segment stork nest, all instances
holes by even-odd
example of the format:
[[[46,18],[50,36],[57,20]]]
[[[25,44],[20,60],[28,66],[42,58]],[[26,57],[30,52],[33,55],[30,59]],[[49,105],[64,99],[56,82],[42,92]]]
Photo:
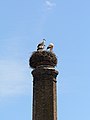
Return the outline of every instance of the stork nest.
[[[47,51],[37,51],[33,52],[33,53],[30,58],[29,60],[29,64],[31,68],[35,68],[42,65],[48,65],[54,67],[57,65],[57,60],[56,56],[53,52]]]

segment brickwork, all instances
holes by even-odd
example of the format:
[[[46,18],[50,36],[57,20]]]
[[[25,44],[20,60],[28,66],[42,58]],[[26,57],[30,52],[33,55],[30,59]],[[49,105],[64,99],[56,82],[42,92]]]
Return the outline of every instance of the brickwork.
[[[56,90],[57,92],[56,87],[56,78],[58,74],[58,71],[55,70],[55,66],[57,65],[57,59],[56,55],[52,52],[48,51],[34,51],[29,60],[29,63],[30,67],[34,69],[32,72],[33,78],[33,115],[32,120],[57,120],[57,95]]]
[[[42,67],[43,68],[38,68],[32,71],[34,72],[32,72],[33,78],[33,120],[57,120],[57,112],[56,97],[56,77],[58,73],[55,69],[45,69]]]

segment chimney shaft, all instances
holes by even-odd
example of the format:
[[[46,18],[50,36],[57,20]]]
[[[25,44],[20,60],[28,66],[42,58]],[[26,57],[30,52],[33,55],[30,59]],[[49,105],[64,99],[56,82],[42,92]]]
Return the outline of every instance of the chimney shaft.
[[[56,78],[58,74],[58,71],[55,70],[53,65],[51,64],[55,64],[51,62],[53,58],[52,57],[53,55],[55,58],[55,54],[54,53],[50,53],[51,56],[51,58],[50,60],[50,56],[47,55],[49,53],[49,52],[45,51],[47,52],[44,51],[43,56],[44,57],[45,55],[45,59],[43,58],[42,57],[42,62],[41,59],[39,58],[40,61],[37,64],[37,60],[39,59],[35,59],[37,58],[38,58],[37,51],[34,56],[32,59],[32,57],[30,58],[31,66],[33,65],[34,66],[34,70],[32,71],[33,79],[33,115],[32,120],[57,120],[57,103],[56,82],[57,84]],[[40,57],[41,52],[38,52],[39,56]],[[48,57],[48,65],[47,63],[47,59]],[[33,63],[33,58],[35,60]],[[46,55],[48,56],[46,58]],[[36,65],[39,64],[38,66]],[[56,58],[55,60],[57,60]],[[46,66],[45,64],[46,62]],[[34,57],[35,57],[37,57],[35,58]]]

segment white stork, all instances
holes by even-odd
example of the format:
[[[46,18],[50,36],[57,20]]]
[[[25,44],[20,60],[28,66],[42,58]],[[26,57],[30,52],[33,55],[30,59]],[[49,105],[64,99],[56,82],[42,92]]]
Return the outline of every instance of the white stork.
[[[43,39],[43,41],[37,45],[37,51],[42,51],[43,50],[45,46],[45,41],[47,40]]]
[[[47,48],[48,50],[49,48],[51,53],[54,46],[53,42],[52,44],[51,42]]]

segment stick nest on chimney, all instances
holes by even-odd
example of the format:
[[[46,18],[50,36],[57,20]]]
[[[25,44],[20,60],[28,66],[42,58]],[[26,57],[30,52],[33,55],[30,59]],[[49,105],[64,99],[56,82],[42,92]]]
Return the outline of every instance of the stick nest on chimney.
[[[29,64],[31,68],[35,68],[42,65],[48,65],[54,67],[57,65],[57,59],[56,55],[52,52],[48,51],[34,51],[29,60]]]

